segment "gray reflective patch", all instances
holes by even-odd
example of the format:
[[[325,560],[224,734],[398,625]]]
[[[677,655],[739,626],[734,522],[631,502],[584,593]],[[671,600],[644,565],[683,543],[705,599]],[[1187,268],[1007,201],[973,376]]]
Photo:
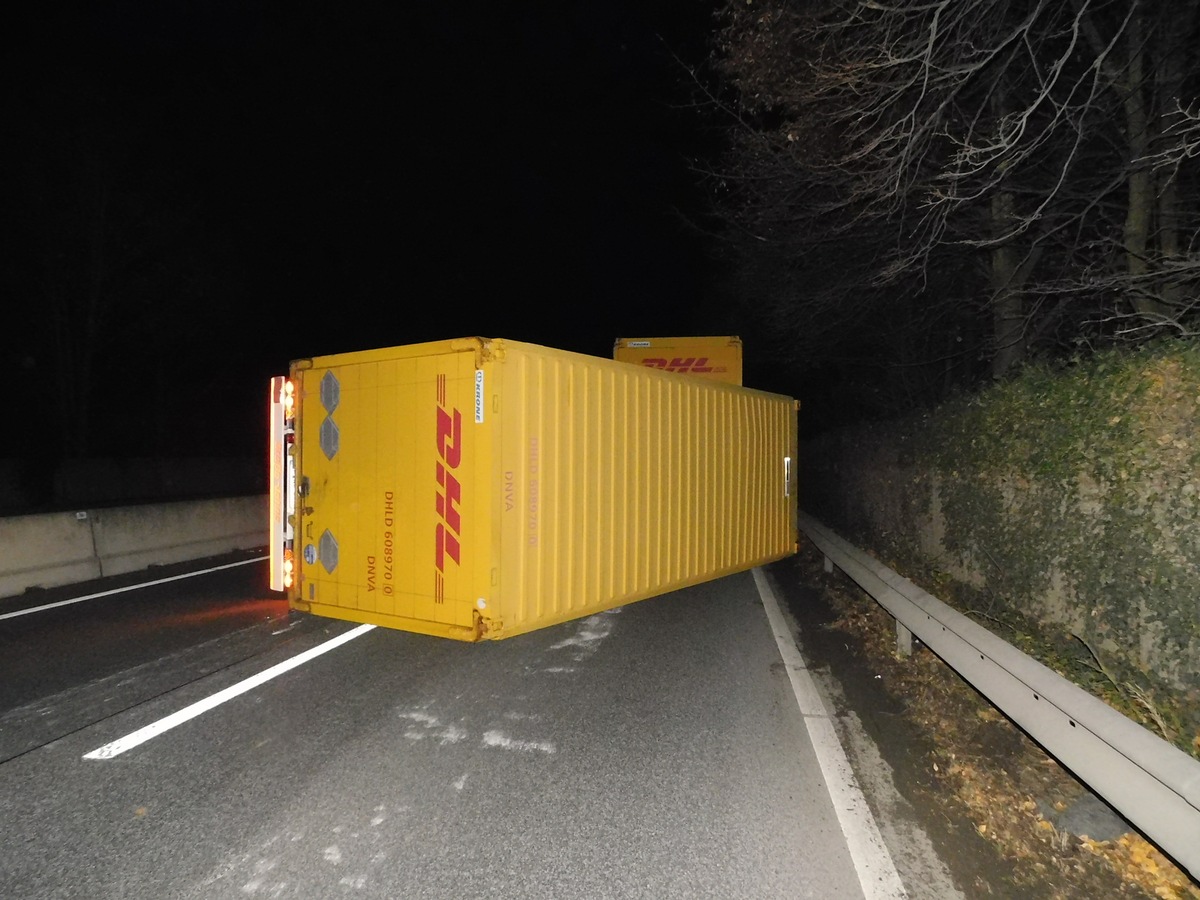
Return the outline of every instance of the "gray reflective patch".
[[[340,435],[338,427],[331,417],[327,416],[322,422],[319,431],[319,443],[327,458],[332,460],[338,451],[340,442]]]
[[[332,533],[327,529],[322,534],[319,540],[318,552],[320,561],[322,565],[331,575],[336,568],[338,563],[338,545]]]
[[[340,401],[340,383],[332,371],[327,371],[320,382],[320,395],[322,404],[328,413],[332,413],[337,407]]]

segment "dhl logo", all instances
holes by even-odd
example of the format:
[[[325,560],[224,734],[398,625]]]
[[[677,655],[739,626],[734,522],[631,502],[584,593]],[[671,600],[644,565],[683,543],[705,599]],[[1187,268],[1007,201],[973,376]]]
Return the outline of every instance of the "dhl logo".
[[[646,358],[641,361],[643,366],[674,372],[685,373],[689,372],[696,373],[710,373],[714,371],[713,367],[708,365],[708,357],[696,358],[692,357],[686,358],[675,357],[669,361],[665,358]]]
[[[461,564],[460,558],[462,526],[460,509],[462,498],[461,484],[454,473],[461,463],[462,451],[462,414],[458,409],[446,410],[446,375],[437,375],[437,417],[436,438],[439,458],[436,467],[435,507],[438,519],[435,529],[435,603],[444,603],[444,582],[447,557],[456,564]]]

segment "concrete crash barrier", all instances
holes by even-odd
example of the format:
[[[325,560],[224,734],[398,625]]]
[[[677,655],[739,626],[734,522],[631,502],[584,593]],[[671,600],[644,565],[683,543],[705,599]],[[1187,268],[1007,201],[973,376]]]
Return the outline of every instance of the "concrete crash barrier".
[[[164,565],[266,545],[267,497],[262,495],[5,518],[0,519],[0,597],[14,596],[31,587],[51,587],[136,571],[152,565]]]
[[[86,511],[0,518],[0,597],[13,596],[32,586],[48,587],[90,580],[101,575],[100,561],[95,552],[90,516]]]

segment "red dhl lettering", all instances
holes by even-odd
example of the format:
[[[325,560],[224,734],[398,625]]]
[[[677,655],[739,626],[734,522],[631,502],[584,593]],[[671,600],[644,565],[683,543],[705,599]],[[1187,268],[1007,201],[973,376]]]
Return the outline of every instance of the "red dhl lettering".
[[[435,528],[435,603],[444,602],[444,579],[447,558],[457,564],[461,564],[461,539],[462,529],[461,512],[462,488],[453,471],[460,466],[462,451],[462,413],[457,409],[445,410],[445,375],[439,375],[437,381],[436,441],[439,458],[436,468],[435,508],[438,518]]]
[[[461,514],[455,505],[461,503],[461,486],[457,479],[438,462],[436,480],[440,489],[435,495],[435,505],[437,513],[442,520],[437,526],[438,531],[437,564],[438,569],[444,571],[444,557],[448,556],[456,562],[460,564],[458,536],[461,532]]]
[[[648,367],[683,373],[689,372],[700,373],[712,373],[714,368],[708,365],[708,358],[693,358],[674,358],[669,361],[665,358],[647,358],[642,360],[642,364]]]

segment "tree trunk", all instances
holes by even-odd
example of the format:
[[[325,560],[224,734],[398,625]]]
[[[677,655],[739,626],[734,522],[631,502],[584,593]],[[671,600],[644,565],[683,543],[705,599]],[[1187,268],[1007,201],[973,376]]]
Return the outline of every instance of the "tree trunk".
[[[1193,4],[1180,6],[1168,5],[1159,13],[1157,45],[1160,49],[1160,59],[1156,71],[1155,85],[1156,115],[1159,122],[1174,114],[1181,104],[1187,62],[1185,40],[1192,34],[1197,14]],[[1166,272],[1161,280],[1160,296],[1171,317],[1175,318],[1180,314],[1184,300],[1183,283],[1169,272],[1171,266],[1181,261],[1184,255],[1180,235],[1181,224],[1179,187],[1176,170],[1168,168],[1157,172],[1157,203],[1158,249]],[[1160,135],[1164,128],[1160,125],[1155,132]]]
[[[1016,242],[1010,239],[990,250],[990,264],[991,306],[995,346],[991,364],[991,373],[994,378],[1002,377],[1024,359],[1026,347],[1024,337],[1024,307],[1018,276],[1019,261]],[[1001,188],[993,194],[990,206],[992,233],[998,237],[1006,233],[1012,226],[1015,210],[1014,198],[1011,192]]]
[[[1154,174],[1145,159],[1149,154],[1151,146],[1150,119],[1148,113],[1146,95],[1148,86],[1146,79],[1145,28],[1140,14],[1136,13],[1130,18],[1126,37],[1128,41],[1128,63],[1124,88],[1124,106],[1129,165],[1126,216],[1124,226],[1125,268],[1129,286],[1129,302],[1134,312],[1157,321],[1169,317],[1170,310],[1159,296],[1152,278],[1149,254],[1152,222],[1156,204]]]

